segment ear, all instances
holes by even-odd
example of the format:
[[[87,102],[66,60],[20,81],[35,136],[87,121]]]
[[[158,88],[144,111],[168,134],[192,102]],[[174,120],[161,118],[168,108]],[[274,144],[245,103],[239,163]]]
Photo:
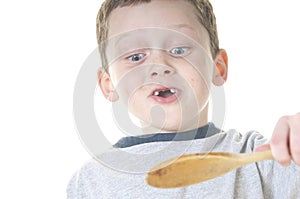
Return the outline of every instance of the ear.
[[[213,81],[214,85],[219,86],[223,85],[227,79],[228,69],[228,59],[227,54],[225,50],[221,49],[217,54],[214,61],[215,65],[213,76]]]
[[[110,101],[113,102],[118,100],[118,96],[113,85],[109,74],[103,69],[99,69],[98,74],[98,84],[102,92],[104,97]]]

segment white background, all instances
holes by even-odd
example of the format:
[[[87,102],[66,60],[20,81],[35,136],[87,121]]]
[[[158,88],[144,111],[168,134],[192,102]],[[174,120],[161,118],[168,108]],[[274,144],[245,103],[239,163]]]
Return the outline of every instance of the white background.
[[[72,113],[72,98],[75,80],[82,64],[87,57],[96,47],[95,26],[95,17],[102,1],[65,0],[61,1],[56,0],[48,1],[29,0],[25,1],[17,0],[15,1],[1,1],[0,6],[0,97],[0,153],[1,157],[0,172],[0,198],[66,198],[65,191],[68,182],[73,173],[90,158],[77,135]],[[255,129],[269,137],[278,118],[286,114],[293,114],[300,110],[299,77],[300,67],[299,60],[300,32],[297,27],[300,16],[297,0],[212,0],[219,26],[219,34],[221,47],[227,50],[229,57],[229,72],[228,81],[225,86],[227,105],[225,129],[236,128],[242,132]],[[109,109],[100,109],[104,116],[110,115]],[[109,139],[117,139],[113,131]]]

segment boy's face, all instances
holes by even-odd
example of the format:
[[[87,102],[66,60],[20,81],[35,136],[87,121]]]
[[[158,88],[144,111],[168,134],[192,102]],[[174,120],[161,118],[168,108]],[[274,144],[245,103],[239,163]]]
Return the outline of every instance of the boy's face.
[[[118,8],[111,13],[109,20],[108,45],[106,52],[109,64],[109,75],[102,73],[99,83],[104,95],[112,101],[122,100],[128,107],[129,111],[139,119],[143,125],[165,132],[181,131],[199,127],[207,123],[207,111],[210,87],[212,82],[218,85],[223,84],[227,73],[227,58],[225,52],[218,54],[213,62],[210,51],[210,40],[207,32],[197,19],[193,6],[186,1],[163,0],[154,0],[150,2],[128,7]]]

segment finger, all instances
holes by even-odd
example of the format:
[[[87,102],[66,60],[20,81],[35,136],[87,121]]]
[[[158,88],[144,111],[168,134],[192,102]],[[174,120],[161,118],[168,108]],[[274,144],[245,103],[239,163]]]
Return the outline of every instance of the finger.
[[[273,156],[275,160],[281,164],[281,165],[286,166],[290,165],[291,159],[290,153],[289,150],[289,130],[290,132],[289,125],[289,121],[287,116],[280,118],[275,127],[270,143]]]
[[[262,145],[261,145],[257,147],[252,151],[254,152],[261,152],[266,151],[271,149],[270,144],[264,144]]]
[[[300,115],[299,113],[292,117],[291,116],[290,127],[290,141],[289,139],[290,145],[290,150],[292,158],[295,163],[300,166]]]

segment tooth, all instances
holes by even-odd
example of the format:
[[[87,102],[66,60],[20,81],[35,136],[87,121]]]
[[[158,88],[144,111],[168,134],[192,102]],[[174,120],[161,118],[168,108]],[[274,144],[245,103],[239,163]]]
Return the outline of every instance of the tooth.
[[[176,90],[174,89],[170,89],[170,92],[174,94],[175,92],[176,94]]]
[[[159,95],[159,91],[155,91],[154,94],[156,96],[158,96]]]

